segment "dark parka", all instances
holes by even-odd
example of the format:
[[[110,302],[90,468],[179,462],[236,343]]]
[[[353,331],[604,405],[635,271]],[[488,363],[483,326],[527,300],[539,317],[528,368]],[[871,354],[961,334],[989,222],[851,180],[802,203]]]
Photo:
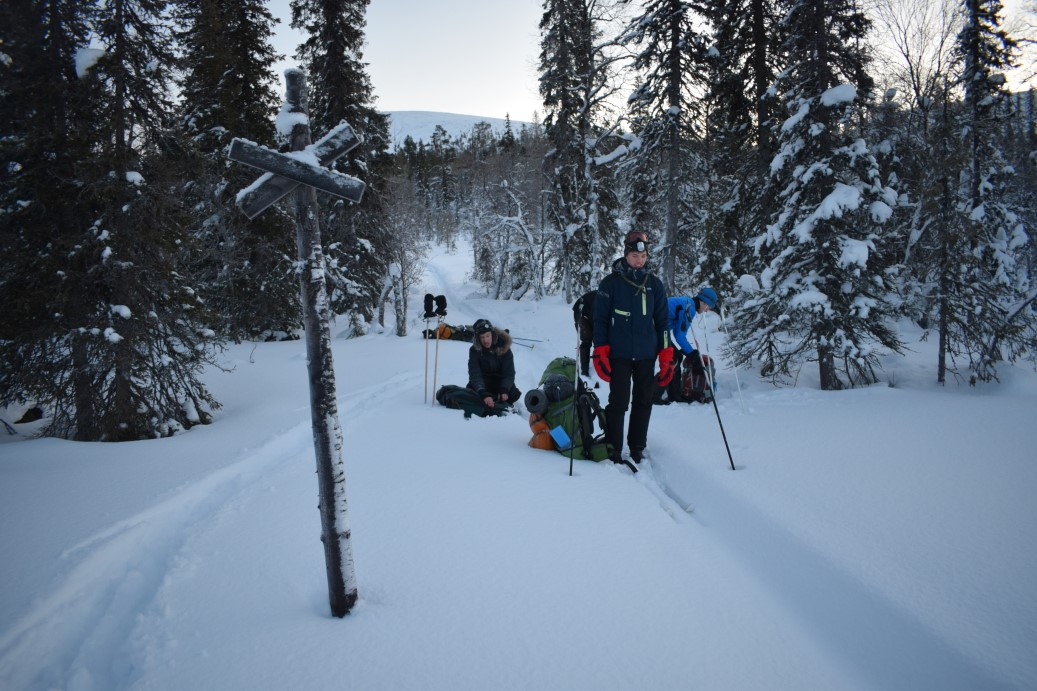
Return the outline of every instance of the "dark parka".
[[[594,346],[610,345],[610,358],[622,358],[636,360],[654,359],[659,351],[669,346],[668,329],[669,319],[667,295],[662,281],[645,267],[641,269],[633,269],[623,257],[613,262],[613,272],[601,281],[594,307]]]
[[[501,393],[508,393],[512,401],[517,400],[518,392],[514,384],[515,378],[514,356],[511,350],[512,340],[509,334],[501,330],[493,328],[493,342],[489,348],[483,348],[478,335],[476,335],[469,353],[468,367],[469,379],[467,387],[476,392],[483,398],[487,396],[495,397]]]

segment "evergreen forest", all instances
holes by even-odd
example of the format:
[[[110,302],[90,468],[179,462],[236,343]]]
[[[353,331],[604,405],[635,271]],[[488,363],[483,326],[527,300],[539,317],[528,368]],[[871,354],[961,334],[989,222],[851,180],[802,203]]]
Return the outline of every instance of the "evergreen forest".
[[[895,324],[908,319],[939,344],[932,375],[937,382],[996,385],[1000,363],[1037,359],[1037,90],[1010,86],[1009,73],[1033,83],[1037,3],[1028,0],[1029,23],[1006,28],[1001,0],[544,0],[539,32],[540,114],[478,114],[507,119],[502,132],[483,122],[457,137],[439,128],[429,141],[392,142],[363,58],[366,0],[292,0],[290,24],[308,37],[293,55],[306,70],[313,138],[347,121],[363,142],[332,165],[367,184],[360,204],[318,195],[329,309],[341,330],[356,336],[383,326],[407,337],[409,292],[419,279],[429,244],[472,246],[477,276],[498,300],[532,300],[560,292],[570,303],[608,274],[628,229],[648,231],[652,265],[671,293],[688,295],[709,284],[721,295],[729,361],[780,385],[793,385],[802,366],[817,367],[823,390],[875,384],[879,354],[906,350]],[[276,20],[262,0],[7,0],[0,40],[0,406],[32,403],[49,419],[44,434],[67,439],[118,441],[166,436],[209,421],[219,405],[201,379],[227,342],[298,338],[302,323],[294,220],[286,203],[249,219],[237,207],[237,193],[255,180],[256,171],[226,158],[233,137],[286,152],[288,141],[274,124],[281,105],[272,40]]]

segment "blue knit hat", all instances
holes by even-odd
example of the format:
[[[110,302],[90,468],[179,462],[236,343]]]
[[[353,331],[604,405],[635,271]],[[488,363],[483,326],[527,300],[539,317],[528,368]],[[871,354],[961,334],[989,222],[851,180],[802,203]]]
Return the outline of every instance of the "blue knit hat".
[[[705,304],[711,309],[715,309],[717,304],[718,298],[717,294],[711,287],[706,287],[701,289],[696,298]]]

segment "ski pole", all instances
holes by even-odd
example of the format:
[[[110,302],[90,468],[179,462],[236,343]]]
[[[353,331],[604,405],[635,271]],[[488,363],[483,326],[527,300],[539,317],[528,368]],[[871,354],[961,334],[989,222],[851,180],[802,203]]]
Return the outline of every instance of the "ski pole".
[[[433,387],[434,397],[437,384],[438,362],[439,338],[439,325],[443,322],[441,317],[437,322],[435,354],[433,373]],[[435,397],[433,400],[433,405],[435,405]]]
[[[425,377],[424,384],[425,388],[424,403],[428,404],[428,368],[429,348],[428,341],[430,337],[429,320],[434,316],[433,305],[434,296],[430,293],[426,293],[424,297],[424,316],[426,328],[425,333],[425,339],[426,343],[425,352]],[[438,347],[438,327],[436,335]]]
[[[425,340],[426,344],[425,351],[425,380],[424,403],[428,404],[428,371],[429,349],[429,345],[428,343],[430,334],[429,331],[429,321],[426,317],[425,323],[426,327],[425,334]],[[437,335],[437,345],[438,343],[438,333]]]
[[[580,357],[579,353],[580,343],[580,336],[579,327],[577,323],[576,328],[577,341],[576,342],[576,356],[574,360],[574,379],[573,383],[574,387],[572,402],[572,418],[571,427],[576,433],[576,411],[579,400],[579,395]],[[569,476],[573,477],[573,470],[575,439],[570,439],[569,456]]]
[[[526,338],[511,336],[512,340],[525,341],[539,343],[544,342],[543,340]]]
[[[728,456],[731,470],[735,470],[733,459],[722,422],[717,402],[716,392],[712,377],[710,376],[709,367],[703,367],[704,371],[711,393],[711,399]],[[708,337],[704,329],[704,340],[706,344],[706,354],[709,355],[708,350]],[[710,364],[712,364],[712,358],[710,355]],[[697,336],[695,336],[696,345],[697,347]],[[694,330],[692,327],[693,335],[694,337]]]
[[[532,345],[523,343],[514,343],[514,345],[516,345],[529,348],[530,349],[534,349],[536,344]]]
[[[722,422],[716,400],[716,396],[714,395],[710,398],[712,398],[713,405],[726,449],[729,458],[730,468],[735,471],[735,467]]]
[[[745,414],[744,400],[742,395],[737,366],[733,365],[736,382],[742,413]],[[728,345],[731,341],[726,324],[726,320],[722,306],[720,312],[721,324],[725,334]]]
[[[447,302],[444,295],[438,295],[433,298],[436,305],[435,315],[438,315],[436,335],[436,339],[435,356],[433,374],[433,390],[434,394],[433,405],[435,404],[435,393],[437,384],[438,362],[438,357],[440,328],[442,325],[447,313]]]
[[[703,328],[704,335],[705,349],[704,353],[708,359],[708,363],[711,367],[704,366],[703,370],[707,380],[708,385],[713,398],[715,399],[716,395],[716,390],[714,384],[715,365],[713,367],[713,359],[710,353],[710,347],[708,341],[708,330]],[[714,371],[710,372],[712,368]]]

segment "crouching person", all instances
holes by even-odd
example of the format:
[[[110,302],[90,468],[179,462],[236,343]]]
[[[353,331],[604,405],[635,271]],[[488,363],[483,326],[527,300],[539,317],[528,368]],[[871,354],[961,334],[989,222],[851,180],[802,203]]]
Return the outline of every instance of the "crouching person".
[[[511,349],[512,339],[508,333],[494,327],[488,319],[478,319],[473,326],[475,333],[473,344],[469,351],[468,370],[469,376],[468,389],[477,393],[486,407],[492,409],[502,408],[509,409],[519,399],[521,392],[515,386],[515,373],[514,356]]]

